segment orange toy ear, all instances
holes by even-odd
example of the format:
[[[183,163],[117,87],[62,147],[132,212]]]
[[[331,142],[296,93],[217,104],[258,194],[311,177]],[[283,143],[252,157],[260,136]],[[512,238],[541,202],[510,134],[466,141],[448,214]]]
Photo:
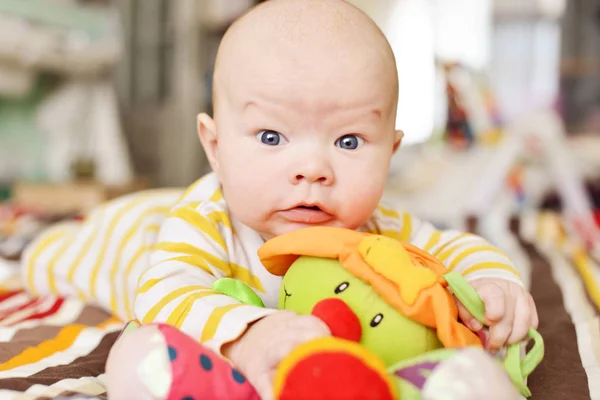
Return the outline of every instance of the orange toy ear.
[[[271,239],[258,249],[258,255],[265,268],[272,274],[283,277],[293,262],[300,256],[309,256],[325,258],[338,259],[345,248],[355,248],[360,241],[368,234],[340,228],[330,227],[310,227],[287,233]]]
[[[274,387],[276,400],[314,399],[319,400],[364,399],[369,398],[387,400],[397,399],[397,388],[389,376],[383,362],[376,356],[357,343],[330,337],[310,341],[296,348],[280,365],[276,374]]]

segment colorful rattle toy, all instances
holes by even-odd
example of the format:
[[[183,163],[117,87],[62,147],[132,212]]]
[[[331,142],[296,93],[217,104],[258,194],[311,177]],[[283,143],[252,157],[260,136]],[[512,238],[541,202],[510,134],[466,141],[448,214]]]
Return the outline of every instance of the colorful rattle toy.
[[[304,399],[411,399],[517,399],[518,395],[531,396],[525,380],[542,360],[544,349],[542,337],[533,329],[528,334],[535,344],[522,360],[519,344],[509,346],[503,359],[494,358],[483,349],[483,337],[472,332],[458,320],[458,311],[454,294],[482,324],[485,316],[483,303],[461,275],[448,271],[437,259],[414,246],[383,236],[330,227],[316,227],[296,231],[270,239],[259,251],[259,256],[268,272],[283,277],[278,307],[301,314],[312,314],[322,319],[331,330],[332,337],[316,340],[297,347],[280,365],[274,381],[274,398],[283,400]],[[107,367],[108,394],[136,395],[137,389],[155,399],[256,399],[257,394],[241,374],[224,359],[169,325],[154,324],[126,332],[112,350]],[[261,298],[245,284],[229,278],[220,278],[212,288],[246,303],[262,306]],[[161,387],[149,390],[148,385]],[[130,330],[138,325],[128,324]]]

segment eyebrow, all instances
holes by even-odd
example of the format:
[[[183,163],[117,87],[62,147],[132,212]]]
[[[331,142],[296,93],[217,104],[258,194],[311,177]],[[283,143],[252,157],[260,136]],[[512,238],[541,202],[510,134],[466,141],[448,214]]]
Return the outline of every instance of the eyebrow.
[[[383,118],[382,117],[382,112],[381,108],[377,107],[372,109],[365,113],[366,115],[370,115],[372,114],[379,119]],[[252,100],[249,100],[244,103],[242,107],[242,111],[244,111],[249,108],[253,106],[256,107],[260,107],[260,106],[256,101]],[[343,108],[344,107],[339,106],[341,107],[336,107],[336,111]]]
[[[337,105],[331,108],[323,115],[324,117],[328,114],[336,114],[340,112],[344,115],[340,118],[344,121],[343,125],[355,125],[358,123],[361,127],[365,123],[370,125],[372,123],[378,123],[383,120],[383,112],[381,108],[377,106],[373,108],[363,107],[357,112],[356,107],[351,106],[347,107]],[[259,111],[264,114],[265,112],[272,117],[279,118],[282,107],[284,112],[289,111],[289,107],[279,102],[272,102],[270,101],[265,104],[263,101],[253,99],[249,99],[243,103],[241,111],[244,113],[250,108],[254,107],[263,111]],[[266,105],[269,110],[264,110],[264,105]],[[296,112],[299,110],[293,109],[292,111]]]

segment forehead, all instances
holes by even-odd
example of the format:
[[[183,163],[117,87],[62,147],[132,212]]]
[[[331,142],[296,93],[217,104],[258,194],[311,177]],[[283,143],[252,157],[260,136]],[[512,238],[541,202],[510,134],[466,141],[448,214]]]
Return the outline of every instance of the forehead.
[[[224,89],[231,102],[241,109],[249,102],[265,101],[301,109],[309,108],[324,109],[356,107],[369,105],[383,109],[395,102],[397,95],[396,67],[383,46],[369,46],[359,43],[342,43],[325,37],[321,42],[312,42],[284,40],[276,40],[265,46],[263,40],[247,41],[230,47],[228,56],[220,66],[222,79],[215,83],[218,90]]]
[[[270,52],[254,57],[231,71],[228,90],[232,102],[242,109],[250,103],[258,104],[270,103],[274,106],[293,107],[299,110],[310,111],[344,109],[360,107],[373,107],[385,110],[394,103],[395,88],[389,70],[377,54],[365,56],[340,52],[336,54],[329,54],[312,52],[300,55],[289,52],[276,53]]]

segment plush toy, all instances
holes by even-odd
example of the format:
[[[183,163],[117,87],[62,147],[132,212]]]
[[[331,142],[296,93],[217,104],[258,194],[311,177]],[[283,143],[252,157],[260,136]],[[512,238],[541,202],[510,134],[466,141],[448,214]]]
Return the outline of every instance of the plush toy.
[[[431,255],[415,247],[387,237],[337,228],[317,227],[292,232],[270,240],[258,251],[261,260],[269,272],[283,277],[278,308],[317,316],[327,324],[333,337],[313,341],[298,347],[280,365],[274,381],[274,398],[279,399],[442,399],[519,398],[516,389],[525,396],[531,395],[524,381],[543,358],[543,340],[533,329],[529,333],[535,345],[521,361],[519,344],[509,347],[504,360],[496,360],[483,350],[482,339],[459,322],[453,294],[482,322],[484,314],[483,304],[476,293],[458,274],[450,272]],[[107,365],[107,384],[110,398],[130,398],[133,394],[160,399],[254,399],[258,396],[241,374],[225,360],[172,327],[159,324],[142,327],[129,332],[137,324],[130,324],[111,352]],[[214,288],[243,302],[261,306],[261,300],[250,288],[235,280],[223,278],[215,283]],[[185,362],[190,358],[201,362]]]

